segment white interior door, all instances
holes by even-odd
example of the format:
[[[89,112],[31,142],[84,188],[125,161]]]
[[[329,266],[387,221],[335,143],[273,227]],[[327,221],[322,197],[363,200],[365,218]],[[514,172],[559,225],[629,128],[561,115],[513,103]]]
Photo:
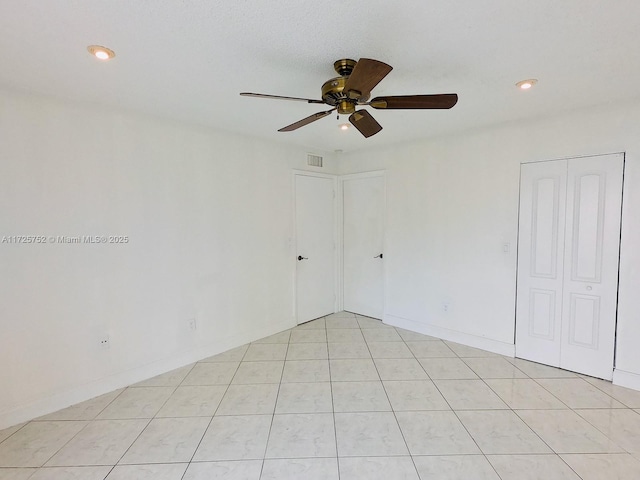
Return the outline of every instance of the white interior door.
[[[567,212],[564,271],[562,339],[560,364],[562,368],[611,380],[614,365],[615,329],[617,305],[617,294],[623,167],[623,156],[620,154],[569,160],[568,165],[567,194]]]
[[[521,168],[520,214],[519,221],[516,332],[516,353],[518,357],[558,367],[560,366],[563,272],[567,161],[555,161],[525,164]]]
[[[516,355],[520,357],[606,379],[612,379],[614,355],[623,163],[623,154],[601,156],[522,165],[516,327]]]
[[[294,174],[295,190],[296,271],[296,312],[298,324],[335,312],[336,277],[335,192],[337,180],[333,177]]]
[[[385,185],[383,173],[347,176],[342,178],[343,194],[343,305],[345,310],[375,318],[382,319],[384,307],[383,267],[384,263],[383,240]]]

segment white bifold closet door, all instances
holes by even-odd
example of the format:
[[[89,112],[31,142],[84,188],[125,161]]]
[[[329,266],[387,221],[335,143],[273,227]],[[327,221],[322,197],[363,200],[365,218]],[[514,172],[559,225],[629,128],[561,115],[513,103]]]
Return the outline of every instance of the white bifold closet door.
[[[624,158],[622,153],[592,157],[524,164],[521,169],[520,213],[519,222],[516,326],[516,356],[522,358],[609,380],[613,375],[617,300],[622,185]]]

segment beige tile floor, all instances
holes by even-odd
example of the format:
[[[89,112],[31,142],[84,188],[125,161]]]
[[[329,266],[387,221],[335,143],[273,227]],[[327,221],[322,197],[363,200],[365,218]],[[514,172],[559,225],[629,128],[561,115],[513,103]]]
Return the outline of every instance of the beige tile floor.
[[[20,425],[0,432],[0,480],[44,479],[141,480],[299,480],[537,480],[636,480],[640,478],[640,392],[614,386],[610,383],[518,359],[513,359],[384,325],[376,320],[343,312],[335,314]]]

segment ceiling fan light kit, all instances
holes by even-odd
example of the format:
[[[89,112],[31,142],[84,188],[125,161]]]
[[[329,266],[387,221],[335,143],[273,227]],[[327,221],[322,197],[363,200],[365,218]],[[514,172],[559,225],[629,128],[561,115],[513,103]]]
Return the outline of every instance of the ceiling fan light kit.
[[[457,94],[421,95],[390,96],[376,97],[369,101],[372,91],[376,85],[390,73],[393,68],[385,63],[374,59],[362,58],[358,61],[350,59],[339,59],[334,64],[334,68],[339,76],[328,80],[321,86],[321,100],[243,92],[241,96],[302,101],[309,103],[325,104],[334,107],[330,110],[316,113],[299,121],[278,130],[280,132],[289,132],[309,124],[334,112],[350,115],[349,121],[366,139],[382,130],[382,126],[378,123],[368,111],[358,107],[370,106],[375,109],[450,109],[457,103],[458,98]]]

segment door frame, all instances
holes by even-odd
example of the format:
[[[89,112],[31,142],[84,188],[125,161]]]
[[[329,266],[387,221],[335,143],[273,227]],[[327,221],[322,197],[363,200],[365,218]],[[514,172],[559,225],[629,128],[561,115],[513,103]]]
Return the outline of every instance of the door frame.
[[[296,257],[298,248],[296,212],[296,177],[303,176],[323,178],[332,180],[334,193],[333,202],[334,233],[333,237],[334,247],[333,270],[334,282],[334,312],[338,312],[338,283],[339,279],[338,258],[338,240],[340,237],[338,235],[338,175],[330,174],[293,169],[291,177],[292,211],[292,238],[291,245],[292,285],[293,302],[292,303],[292,314],[297,326],[298,324],[298,315],[297,306],[298,302],[297,281],[297,259]]]
[[[518,268],[520,255],[522,254],[519,243],[520,233],[520,208],[522,188],[522,166],[526,164],[535,164],[549,162],[587,158],[599,157],[613,155],[622,155],[622,167],[620,217],[620,226],[618,240],[618,259],[617,263],[618,275],[618,280],[616,286],[616,304],[614,324],[614,343],[613,347],[612,378],[615,376],[617,355],[619,291],[620,287],[619,275],[620,273],[620,254],[622,246],[623,212],[625,197],[624,193],[625,189],[626,155],[625,151],[612,152],[585,155],[567,156],[558,158],[550,159],[526,161],[520,163],[519,172],[518,210],[516,236],[517,240],[516,245],[515,293],[514,312],[514,357],[519,358],[517,352],[517,331],[518,327],[517,320],[518,294],[518,277],[519,273]]]
[[[340,273],[338,286],[338,311],[344,310],[344,182],[349,180],[383,177],[383,197],[382,201],[383,205],[382,221],[383,225],[383,233],[382,244],[384,253],[386,249],[386,218],[384,212],[386,212],[387,186],[385,170],[377,170],[373,171],[338,176],[339,189],[338,187],[338,202],[339,204],[337,222],[338,222],[338,237],[340,240],[340,247],[338,250],[338,270]],[[383,261],[382,271],[383,293],[383,322],[386,315],[386,294],[387,290],[386,279],[386,262]]]

